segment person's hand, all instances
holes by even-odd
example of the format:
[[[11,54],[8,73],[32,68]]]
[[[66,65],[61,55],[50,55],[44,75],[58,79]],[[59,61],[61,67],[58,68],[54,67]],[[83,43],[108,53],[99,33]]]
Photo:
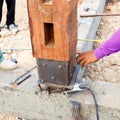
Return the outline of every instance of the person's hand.
[[[97,57],[96,59],[96,57],[93,50],[89,51],[87,51],[83,53],[78,53],[79,55],[77,57],[77,64],[79,64],[84,67],[85,66],[91,63],[93,63],[99,60]]]

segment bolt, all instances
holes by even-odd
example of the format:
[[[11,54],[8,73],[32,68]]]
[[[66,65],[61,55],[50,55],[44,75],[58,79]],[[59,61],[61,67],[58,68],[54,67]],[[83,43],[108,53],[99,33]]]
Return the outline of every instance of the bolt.
[[[53,80],[55,80],[55,77],[53,76],[50,78]]]
[[[42,65],[45,67],[47,67],[47,64],[45,63]]]
[[[62,69],[62,65],[59,65],[59,69]]]

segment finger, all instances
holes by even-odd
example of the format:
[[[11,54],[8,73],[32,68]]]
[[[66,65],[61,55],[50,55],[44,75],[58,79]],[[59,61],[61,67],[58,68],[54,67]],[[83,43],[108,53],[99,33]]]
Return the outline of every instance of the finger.
[[[79,55],[76,59],[78,65],[80,62],[81,61]]]
[[[84,66],[87,66],[89,63],[90,62],[86,62],[85,61]]]
[[[84,66],[87,66],[89,64],[94,63],[91,61],[87,60],[84,64]]]
[[[80,60],[80,64],[83,68],[87,62],[85,59],[81,61]]]
[[[84,56],[79,55],[77,58],[77,62],[79,65],[80,61],[81,61],[85,59]]]

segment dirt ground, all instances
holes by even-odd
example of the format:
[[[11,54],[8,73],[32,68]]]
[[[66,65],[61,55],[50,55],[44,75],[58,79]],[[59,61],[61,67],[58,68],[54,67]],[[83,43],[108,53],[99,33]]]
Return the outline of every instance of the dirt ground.
[[[32,57],[31,45],[30,38],[29,28],[28,21],[27,7],[26,0],[16,0],[16,16],[15,23],[18,25],[19,31],[17,34],[13,35],[9,30],[5,29],[3,29],[0,33],[0,48],[1,48],[3,52],[11,53],[12,57],[16,59],[18,62],[18,66],[23,67],[21,68],[26,68],[28,69],[34,67],[36,63],[36,59]],[[0,120],[25,120],[18,117],[7,114],[8,115],[2,114],[0,114]],[[5,25],[6,19],[6,5],[4,2],[3,12],[2,23],[0,24]],[[10,59],[9,55],[8,54],[4,54],[4,56],[6,59]],[[10,50],[13,49],[12,51]]]
[[[113,54],[109,56],[105,57],[99,61],[94,64],[89,65],[86,70],[85,75],[85,77],[95,81],[97,80],[109,82],[116,83],[120,83],[120,54],[119,52],[114,54]],[[98,30],[96,39],[105,40],[109,39],[114,32],[120,27],[119,23],[120,19],[120,16],[105,16],[107,17],[103,17]],[[118,13],[119,10],[120,12],[120,2],[113,4],[109,4],[106,6],[105,13],[108,13],[113,14]],[[98,42],[94,44],[96,48],[99,44],[103,44]]]
[[[29,29],[28,20],[27,9],[26,0],[16,0],[16,22],[14,22],[18,25],[19,31],[16,35],[13,35],[9,30],[5,29],[3,29],[0,33],[0,48],[5,52],[11,52],[11,49],[13,49],[12,53],[11,54],[18,62],[18,66],[24,67],[26,68],[30,68],[36,64],[35,58],[32,57],[31,47]],[[116,54],[104,58],[98,62],[94,63],[96,64],[89,65],[86,69],[85,77],[90,79],[93,80],[98,80],[110,82],[120,83],[120,59],[120,53],[116,53]],[[114,32],[116,30],[119,28],[120,20],[120,16],[116,16],[118,17],[103,17],[98,31],[96,39],[100,39],[105,40],[109,38]],[[106,13],[118,13],[119,10],[120,12],[120,2],[116,3],[107,5],[105,12]],[[17,117],[16,117],[9,115],[0,114],[0,120],[21,120]],[[6,6],[4,3],[3,17],[2,21],[2,25],[6,24],[5,23],[6,10]],[[6,54],[4,55],[6,59],[9,59],[9,55]],[[95,46],[98,46],[98,43],[95,43]]]
[[[0,48],[1,48],[3,52],[9,52],[7,53],[11,52],[11,49],[13,49],[12,56],[13,57],[18,61],[18,66],[28,68],[34,66],[35,62],[35,60],[32,56],[31,51],[31,46],[29,30],[28,20],[27,7],[26,0],[17,0],[16,3],[16,16],[15,23],[18,25],[19,31],[16,35],[13,35],[9,30],[5,29],[3,29],[0,33],[1,38],[0,39]],[[6,4],[4,4],[3,14],[2,25],[4,25],[6,20]],[[6,59],[9,59],[9,55],[5,54]]]

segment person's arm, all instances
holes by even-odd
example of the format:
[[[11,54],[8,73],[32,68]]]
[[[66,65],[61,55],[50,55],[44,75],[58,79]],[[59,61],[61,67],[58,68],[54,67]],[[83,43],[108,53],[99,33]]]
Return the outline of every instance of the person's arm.
[[[116,52],[120,51],[120,29],[118,29],[112,36],[111,38],[106,41],[106,42],[101,45],[95,50],[94,49],[95,56],[99,59],[100,59],[105,56],[107,56]]]
[[[77,63],[83,65],[81,66],[86,66],[88,64],[93,63],[97,61],[105,56],[107,56],[116,52],[120,51],[120,29],[119,29],[112,35],[113,36],[104,43],[97,48],[97,49],[84,52],[85,53],[80,53],[77,58]]]

